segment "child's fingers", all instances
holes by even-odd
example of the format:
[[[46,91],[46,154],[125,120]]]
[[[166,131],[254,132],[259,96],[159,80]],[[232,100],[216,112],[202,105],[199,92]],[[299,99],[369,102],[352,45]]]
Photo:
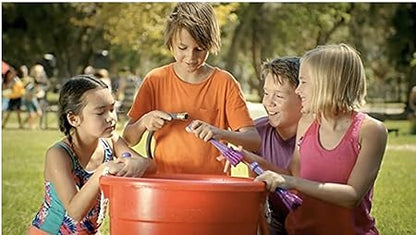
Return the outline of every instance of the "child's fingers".
[[[222,155],[220,155],[216,157],[217,161],[224,161],[222,160],[227,159]]]
[[[168,113],[162,111],[156,110],[154,111],[153,112],[154,116],[161,119],[169,121],[172,120],[171,114],[170,116]]]
[[[266,187],[267,190],[272,191],[272,180],[269,178],[268,178],[266,174],[264,174],[257,176],[255,179],[255,181],[261,181],[265,183]]]
[[[190,131],[191,132],[192,132],[198,128],[202,125],[202,122],[198,120],[194,120],[187,126]]]
[[[228,171],[230,167],[230,162],[227,160],[226,160],[223,172],[225,173],[228,172]]]
[[[225,163],[223,171],[224,173],[228,172],[228,171],[230,167],[230,162],[222,155],[220,155],[216,157],[217,162],[218,161],[222,161],[225,160]]]

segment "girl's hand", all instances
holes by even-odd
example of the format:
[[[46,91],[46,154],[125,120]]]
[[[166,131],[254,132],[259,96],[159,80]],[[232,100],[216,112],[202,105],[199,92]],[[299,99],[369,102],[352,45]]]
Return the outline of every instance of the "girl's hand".
[[[149,131],[155,131],[161,128],[162,128],[166,121],[170,121],[172,118],[169,114],[161,111],[155,110],[145,114],[140,118],[140,122],[142,126],[143,126]]]
[[[255,178],[255,181],[262,181],[266,183],[266,187],[269,191],[273,192],[275,191],[277,187],[283,188],[287,188],[286,181],[286,179],[281,175],[272,171],[266,170],[264,173],[259,176]]]
[[[142,157],[120,157],[115,160],[115,162],[117,162],[122,163],[124,167],[118,171],[116,175],[118,176],[133,177],[141,177],[145,172],[149,165],[149,163],[147,159]]]
[[[212,138],[219,139],[222,137],[220,133],[221,133],[221,129],[220,129],[205,122],[198,120],[193,120],[190,125],[188,125],[186,129],[189,133],[193,133],[196,137],[201,139],[205,141],[206,142],[210,140]]]

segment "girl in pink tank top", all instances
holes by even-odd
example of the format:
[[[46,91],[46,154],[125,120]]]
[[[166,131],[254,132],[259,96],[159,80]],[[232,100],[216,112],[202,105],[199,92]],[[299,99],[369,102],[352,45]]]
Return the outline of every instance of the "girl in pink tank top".
[[[298,124],[297,139],[298,146],[295,150],[290,166],[291,176],[268,171],[255,179],[265,181],[269,190],[273,191],[278,187],[293,189],[298,192],[303,201],[302,205],[295,210],[290,212],[286,220],[286,227],[289,234],[338,234],[378,234],[374,219],[370,214],[372,203],[372,193],[375,180],[378,174],[385,150],[387,139],[387,132],[383,123],[370,117],[363,113],[356,111],[364,101],[366,85],[364,69],[358,53],[352,48],[345,44],[320,46],[308,52],[302,57],[299,75],[300,83],[296,90],[302,101],[302,110],[303,115]]]

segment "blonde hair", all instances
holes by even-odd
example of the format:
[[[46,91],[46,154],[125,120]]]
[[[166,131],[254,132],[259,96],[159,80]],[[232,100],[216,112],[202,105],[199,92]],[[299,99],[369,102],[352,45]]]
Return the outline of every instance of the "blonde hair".
[[[314,86],[311,103],[311,111],[316,114],[322,115],[325,117],[332,117],[340,113],[354,110],[359,108],[365,103],[366,89],[366,78],[364,68],[360,57],[357,51],[347,44],[342,43],[335,45],[327,45],[319,46],[305,53],[301,60],[301,64],[307,65]]]
[[[200,46],[214,54],[218,53],[221,46],[220,29],[213,9],[211,5],[207,3],[191,2],[193,3],[178,3],[174,8],[168,17],[165,32],[165,44],[171,49],[173,39],[181,29],[186,29]]]

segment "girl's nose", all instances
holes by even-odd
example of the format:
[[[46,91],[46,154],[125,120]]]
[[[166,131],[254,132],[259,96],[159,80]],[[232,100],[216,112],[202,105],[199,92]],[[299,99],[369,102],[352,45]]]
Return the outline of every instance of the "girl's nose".
[[[295,90],[295,94],[300,95],[300,83]]]
[[[111,111],[106,119],[106,122],[109,123],[113,122],[117,122],[117,116],[115,111],[112,112]]]

